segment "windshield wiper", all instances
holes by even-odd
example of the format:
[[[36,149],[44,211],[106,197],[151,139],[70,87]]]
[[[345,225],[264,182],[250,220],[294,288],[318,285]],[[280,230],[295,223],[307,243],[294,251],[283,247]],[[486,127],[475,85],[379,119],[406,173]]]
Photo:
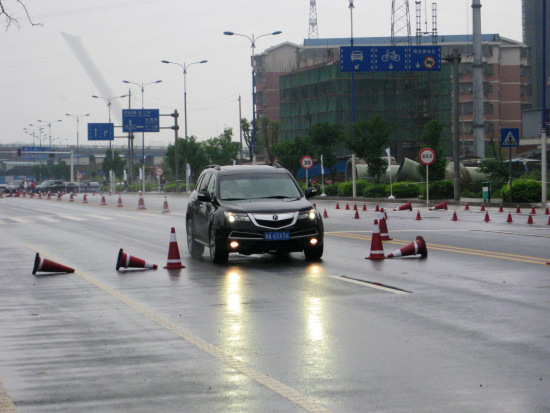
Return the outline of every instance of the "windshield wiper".
[[[222,201],[231,201],[242,200],[246,200],[246,198],[223,198]]]

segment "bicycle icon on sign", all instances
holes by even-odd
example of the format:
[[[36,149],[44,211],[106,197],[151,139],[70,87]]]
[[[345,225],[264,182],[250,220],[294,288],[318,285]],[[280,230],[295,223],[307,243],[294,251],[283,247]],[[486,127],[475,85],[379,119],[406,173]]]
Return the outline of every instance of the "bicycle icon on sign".
[[[386,50],[386,54],[382,55],[381,60],[384,62],[388,62],[388,60],[394,61],[395,62],[399,62],[401,58],[400,55],[397,54],[395,50],[389,51],[391,50]]]

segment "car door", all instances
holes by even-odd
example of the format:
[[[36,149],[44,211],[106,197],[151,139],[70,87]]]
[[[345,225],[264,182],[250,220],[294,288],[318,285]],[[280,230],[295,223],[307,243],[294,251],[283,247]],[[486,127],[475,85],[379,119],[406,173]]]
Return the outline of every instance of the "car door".
[[[207,243],[209,235],[204,233],[203,229],[205,225],[204,222],[205,210],[206,208],[205,203],[198,198],[198,193],[207,189],[212,173],[207,172],[200,177],[195,190],[190,200],[190,209],[192,230],[195,238]]]

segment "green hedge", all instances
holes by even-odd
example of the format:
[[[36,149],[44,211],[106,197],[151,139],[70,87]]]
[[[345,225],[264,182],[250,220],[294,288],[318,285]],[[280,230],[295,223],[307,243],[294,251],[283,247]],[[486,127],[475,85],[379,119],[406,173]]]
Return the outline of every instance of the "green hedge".
[[[454,198],[454,182],[447,180],[443,181],[439,181],[433,182],[429,184],[429,199],[450,199]],[[421,194],[423,198],[426,198],[426,185],[420,185]]]
[[[362,196],[368,198],[376,198],[385,197],[389,195],[390,191],[388,186],[384,184],[377,184],[371,183],[365,187],[362,193]]]
[[[396,198],[417,198],[421,191],[421,185],[411,182],[398,182],[393,184],[392,188],[393,194]]]
[[[512,202],[537,202],[541,201],[542,193],[542,186],[540,182],[530,180],[522,179],[517,179],[512,182],[511,194],[512,196]],[[510,200],[510,189],[506,183],[501,190],[501,197],[505,200]]]

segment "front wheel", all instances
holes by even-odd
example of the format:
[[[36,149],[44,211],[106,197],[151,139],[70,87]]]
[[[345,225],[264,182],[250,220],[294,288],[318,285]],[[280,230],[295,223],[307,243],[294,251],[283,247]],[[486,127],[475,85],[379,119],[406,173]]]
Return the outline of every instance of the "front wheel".
[[[227,250],[223,244],[217,240],[214,227],[211,227],[209,233],[210,253],[210,257],[211,261],[215,264],[223,264],[227,262],[229,254]]]
[[[204,251],[204,245],[197,243],[194,239],[191,221],[187,219],[186,223],[186,227],[187,241],[188,250],[192,258],[199,258],[203,255]]]
[[[321,244],[316,245],[307,247],[304,249],[304,253],[306,260],[311,261],[316,261],[320,260],[323,254],[324,247],[322,242]]]

